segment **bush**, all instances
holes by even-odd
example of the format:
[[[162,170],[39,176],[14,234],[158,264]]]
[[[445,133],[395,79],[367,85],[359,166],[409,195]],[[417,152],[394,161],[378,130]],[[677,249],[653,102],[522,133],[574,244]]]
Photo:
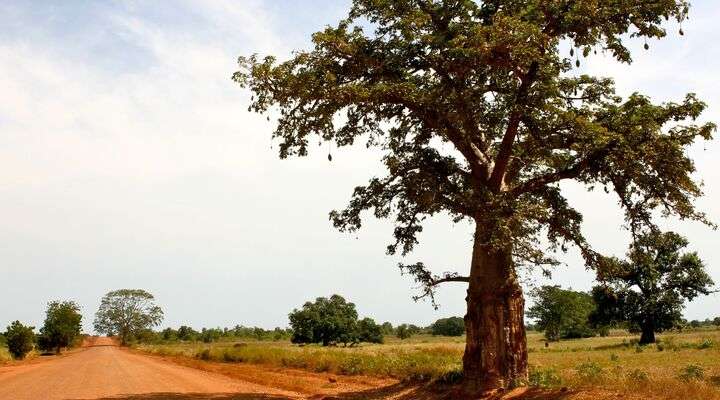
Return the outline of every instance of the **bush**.
[[[553,368],[535,368],[531,367],[529,373],[529,382],[530,386],[544,388],[558,386],[560,385],[562,381],[556,370]]]
[[[577,366],[576,369],[579,378],[583,381],[596,381],[604,376],[605,371],[600,365],[595,362],[588,361]]]
[[[696,380],[702,380],[704,377],[705,369],[698,365],[694,364],[690,364],[683,368],[682,368],[678,377],[681,380],[688,382]]]
[[[374,343],[383,343],[383,335],[381,326],[376,324],[372,318],[365,318],[357,322],[357,328],[356,337],[359,342]]]
[[[6,339],[9,352],[15,359],[23,359],[29,352],[33,350],[35,341],[34,327],[26,326],[22,324],[18,321],[14,321],[7,329],[4,335]]]

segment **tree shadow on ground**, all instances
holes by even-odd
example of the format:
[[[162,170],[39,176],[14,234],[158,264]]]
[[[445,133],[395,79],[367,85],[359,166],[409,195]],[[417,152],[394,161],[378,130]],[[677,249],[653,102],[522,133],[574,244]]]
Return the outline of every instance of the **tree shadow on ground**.
[[[394,400],[453,400],[457,399],[470,400],[467,396],[462,394],[458,386],[436,385],[428,385],[422,386],[399,383],[393,385],[367,390],[355,392],[350,392],[334,395],[317,395],[310,398],[312,400],[376,400],[392,398]],[[566,399],[577,393],[566,389],[552,389],[525,388],[509,392],[505,392],[477,398],[485,400],[559,400]]]
[[[95,400],[292,400],[293,398],[284,396],[256,393],[168,393],[150,393],[146,394],[141,394],[123,395],[99,398]]]
[[[309,400],[376,400],[392,398],[394,400],[453,400],[457,399],[472,400],[466,396],[461,395],[457,387],[420,386],[403,384],[402,383],[384,387],[354,392],[349,392],[333,395],[319,395],[311,396]],[[202,393],[151,393],[145,394],[124,395],[100,398],[95,400],[293,400],[292,397],[258,393],[216,393],[212,394]],[[519,392],[509,392],[478,398],[484,400],[564,400],[577,393],[565,390],[527,389]]]

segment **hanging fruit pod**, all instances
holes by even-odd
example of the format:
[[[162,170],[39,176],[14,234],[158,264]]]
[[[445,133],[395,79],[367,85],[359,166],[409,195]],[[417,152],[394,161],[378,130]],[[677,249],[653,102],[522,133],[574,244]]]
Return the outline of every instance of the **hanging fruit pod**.
[[[579,59],[577,59],[576,62],[576,67],[580,67],[581,64]]]
[[[645,42],[644,47],[645,50],[649,50],[649,45],[650,44],[646,43]]]
[[[570,51],[570,55],[571,57],[574,56],[575,53],[574,48],[571,48]]]
[[[682,36],[684,36],[684,32],[682,28],[679,29],[679,34]]]
[[[332,161],[332,156],[329,152],[328,157],[328,161]]]

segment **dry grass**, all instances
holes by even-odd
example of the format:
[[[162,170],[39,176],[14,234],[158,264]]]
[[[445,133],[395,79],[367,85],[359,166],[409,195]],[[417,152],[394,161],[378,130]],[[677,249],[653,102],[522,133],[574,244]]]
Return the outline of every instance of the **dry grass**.
[[[12,358],[10,354],[5,346],[0,346],[0,363],[3,363],[8,362],[12,360]]]
[[[693,399],[720,399],[720,330],[703,330],[659,335],[660,344],[641,347],[635,345],[637,337],[615,331],[610,337],[563,341],[546,346],[541,334],[529,333],[528,340],[532,384],[543,387],[554,388],[567,387],[585,390],[609,390],[630,397],[688,400]],[[388,343],[381,345],[365,345],[354,348],[324,348],[316,346],[294,346],[284,342],[192,344],[148,345],[140,346],[141,350],[155,354],[178,356],[200,360],[266,365],[270,367],[303,369],[308,371],[346,375],[362,375],[382,378],[386,377],[409,381],[418,381],[454,378],[460,370],[464,339],[418,336],[405,341],[389,338]]]

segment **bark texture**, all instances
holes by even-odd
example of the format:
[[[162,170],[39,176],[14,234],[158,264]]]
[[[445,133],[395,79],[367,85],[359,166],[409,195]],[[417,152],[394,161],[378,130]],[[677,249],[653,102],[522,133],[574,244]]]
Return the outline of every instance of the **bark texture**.
[[[464,377],[463,382],[464,391],[468,394],[476,394],[490,390],[509,387],[528,380],[526,337],[524,323],[524,298],[514,270],[510,248],[499,250],[487,246],[482,234],[476,234],[472,261],[470,281],[466,299],[467,303],[467,311],[465,322],[467,338],[463,362]]]
[[[642,326],[642,332],[639,344],[643,345],[648,344],[654,343],[656,342],[654,325],[650,324],[646,324]]]

